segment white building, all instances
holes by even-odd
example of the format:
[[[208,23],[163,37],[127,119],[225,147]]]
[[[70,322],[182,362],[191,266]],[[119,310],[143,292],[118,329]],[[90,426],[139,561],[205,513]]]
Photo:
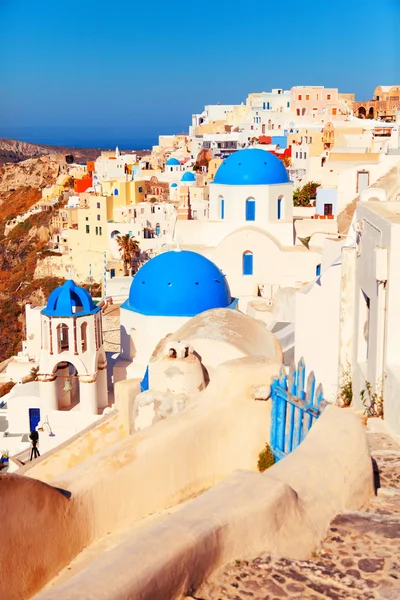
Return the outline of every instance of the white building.
[[[215,264],[201,255],[193,252],[176,250],[160,254],[143,265],[133,279],[128,300],[120,307],[121,321],[121,355],[114,368],[114,382],[133,377],[143,377],[150,358],[158,343],[167,335],[176,331],[192,317],[202,312],[215,308],[236,308],[236,301],[232,298],[227,280]]]
[[[228,277],[234,297],[259,296],[261,288],[277,286],[295,285],[299,282],[310,281],[315,277],[316,267],[321,261],[319,254],[310,251],[302,245],[294,246],[293,207],[293,185],[289,180],[287,172],[281,161],[266,150],[248,148],[237,152],[228,157],[219,168],[210,186],[209,211],[209,220],[177,220],[173,240],[186,248],[200,252],[215,262]]]

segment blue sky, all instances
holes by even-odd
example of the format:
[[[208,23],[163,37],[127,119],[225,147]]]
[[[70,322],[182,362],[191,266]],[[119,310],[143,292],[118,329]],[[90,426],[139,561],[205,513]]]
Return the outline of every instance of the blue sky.
[[[267,91],[274,87],[288,88],[300,84],[338,87],[342,92],[355,92],[358,99],[371,98],[375,85],[400,84],[400,0],[365,0],[361,2],[314,0],[253,0],[249,2],[226,0],[211,3],[120,0],[111,3],[101,0],[0,0],[0,136],[47,143],[136,146],[154,142],[159,133],[172,133],[187,130],[193,112],[200,112],[206,103],[240,103],[249,92]]]

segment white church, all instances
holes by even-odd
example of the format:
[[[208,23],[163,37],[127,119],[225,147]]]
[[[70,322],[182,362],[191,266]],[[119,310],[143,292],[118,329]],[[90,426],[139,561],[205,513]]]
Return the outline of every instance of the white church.
[[[231,154],[220,166],[210,187],[209,220],[177,220],[173,240],[185,249],[198,252],[211,259],[228,278],[233,295],[238,298],[259,296],[261,290],[272,290],[282,286],[292,286],[314,279],[321,258],[320,253],[311,251],[299,243],[295,244],[295,235],[293,217],[293,185],[282,162],[270,152],[257,148],[247,148]]]

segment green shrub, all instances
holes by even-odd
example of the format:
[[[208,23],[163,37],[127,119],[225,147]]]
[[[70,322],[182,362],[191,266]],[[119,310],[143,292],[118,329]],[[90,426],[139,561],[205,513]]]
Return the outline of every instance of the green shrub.
[[[353,398],[352,379],[351,368],[351,364],[347,363],[346,367],[342,367],[341,370],[339,388],[337,396],[337,404],[341,407],[348,407],[351,405]]]
[[[264,449],[259,453],[258,464],[257,464],[259,472],[263,472],[270,467],[275,463],[275,458],[271,449],[268,443],[267,442]]]

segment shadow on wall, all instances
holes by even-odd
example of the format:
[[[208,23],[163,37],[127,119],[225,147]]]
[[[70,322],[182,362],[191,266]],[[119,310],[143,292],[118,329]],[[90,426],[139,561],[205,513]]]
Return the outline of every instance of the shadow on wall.
[[[90,538],[91,525],[89,520],[82,517],[68,491],[55,488],[36,480],[13,474],[0,475],[0,503],[2,514],[0,530],[1,565],[0,590],[0,598],[6,600],[18,600],[29,598],[37,591],[88,544]]]
[[[29,475],[52,481],[55,487],[68,490],[72,495],[70,501],[58,491],[34,480],[20,477],[16,481],[14,495],[19,502],[12,502],[12,493],[7,497],[6,514],[13,515],[5,530],[0,531],[1,550],[9,560],[0,584],[0,599],[24,600],[45,584],[84,547],[110,532],[117,531],[154,512],[176,505],[210,488],[237,469],[256,470],[258,454],[267,441],[270,422],[270,402],[257,401],[260,386],[264,389],[279,372],[282,361],[253,356],[234,360],[219,366],[211,383],[178,415],[162,421],[103,449],[97,445],[97,453],[92,451],[89,442],[101,444],[101,436],[92,434],[88,440],[77,440],[31,469]],[[118,382],[120,411],[114,427],[120,427],[122,418],[126,431],[139,383],[135,380]],[[209,568],[218,561],[219,546],[215,546],[206,558]],[[24,582],[17,576],[20,565],[24,565]],[[79,451],[83,443],[87,459],[81,460]],[[33,501],[27,505],[27,498],[32,497],[30,489],[34,490]],[[1,585],[6,586],[7,594],[1,594]],[[0,495],[1,507],[5,505]]]

